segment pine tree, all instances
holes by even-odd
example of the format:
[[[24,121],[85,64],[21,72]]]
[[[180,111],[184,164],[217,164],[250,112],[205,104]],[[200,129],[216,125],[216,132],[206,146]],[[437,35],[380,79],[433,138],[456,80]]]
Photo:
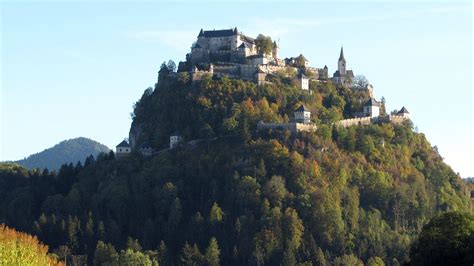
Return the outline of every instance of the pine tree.
[[[208,248],[206,250],[205,259],[209,266],[216,266],[220,265],[220,249],[219,251],[218,243],[215,237],[212,237],[210,240]]]
[[[223,222],[222,221],[224,216],[224,212],[222,210],[216,202],[214,202],[209,214],[209,220],[211,224],[215,224]]]

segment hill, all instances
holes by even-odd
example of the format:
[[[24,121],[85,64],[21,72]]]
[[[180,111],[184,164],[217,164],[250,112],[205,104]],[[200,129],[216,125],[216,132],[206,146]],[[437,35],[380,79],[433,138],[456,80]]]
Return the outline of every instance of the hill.
[[[15,162],[29,169],[39,168],[41,169],[46,168],[50,170],[58,170],[62,164],[69,163],[76,163],[79,161],[84,162],[85,158],[91,155],[96,156],[100,153],[107,153],[111,150],[106,146],[88,138],[80,137],[63,141],[50,148],[44,150],[44,151],[31,155],[24,159]]]
[[[416,134],[410,121],[400,124],[376,124],[361,126],[338,127],[332,123],[350,115],[351,110],[360,111],[362,99],[370,97],[363,92],[335,86],[330,82],[310,82],[308,91],[304,91],[282,78],[261,86],[246,81],[224,78],[214,80],[208,76],[198,83],[191,82],[184,72],[175,76],[162,76],[154,89],[148,89],[136,104],[130,136],[135,148],[148,141],[157,151],[167,146],[170,134],[178,129],[186,140],[202,139],[197,145],[163,151],[151,157],[144,157],[137,151],[117,160],[113,154],[104,154],[79,166],[63,165],[56,175],[46,172],[29,171],[13,166],[0,170],[0,221],[36,235],[53,248],[66,245],[74,256],[87,255],[88,260],[116,261],[109,251],[115,248],[143,252],[163,265],[217,265],[294,265],[299,262],[308,265],[358,265],[372,261],[383,261],[388,265],[398,265],[407,261],[410,244],[430,218],[448,210],[467,211],[470,205],[464,183],[443,160],[421,132]],[[283,129],[256,130],[258,121],[285,122],[302,103],[312,112],[312,120],[317,126],[316,132],[293,132]]]

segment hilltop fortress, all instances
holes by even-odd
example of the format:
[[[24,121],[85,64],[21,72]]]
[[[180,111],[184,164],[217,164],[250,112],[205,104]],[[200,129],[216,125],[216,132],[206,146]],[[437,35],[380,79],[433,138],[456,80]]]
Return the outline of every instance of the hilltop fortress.
[[[272,76],[281,73],[297,73],[295,78],[301,89],[309,90],[309,80],[328,80],[328,71],[327,66],[320,68],[310,67],[309,62],[301,53],[299,56],[283,59],[279,58],[279,47],[276,42],[272,42],[269,50],[268,44],[265,50],[258,46],[258,40],[243,34],[236,28],[233,29],[205,31],[201,29],[196,40],[192,45],[191,52],[186,55],[186,61],[179,63],[178,72],[186,71],[190,72],[193,81],[200,81],[204,75],[209,74],[215,77],[220,77],[227,76],[231,78],[241,79],[255,82],[260,85],[270,81]]]
[[[310,82],[331,82],[337,87],[344,87],[364,91],[370,98],[363,106],[363,111],[351,114],[352,118],[337,121],[332,125],[346,127],[357,125],[364,125],[386,123],[400,124],[409,119],[409,113],[405,107],[389,115],[381,113],[382,104],[373,98],[373,86],[367,83],[362,86],[352,86],[355,78],[353,70],[347,69],[347,63],[342,46],[337,63],[337,69],[331,78],[328,74],[328,69],[326,65],[320,68],[310,66],[309,61],[301,54],[297,56],[283,59],[279,58],[279,45],[268,37],[260,35],[256,38],[246,36],[236,28],[220,30],[200,30],[197,36],[197,40],[191,45],[191,50],[186,56],[186,60],[179,63],[177,72],[166,67],[159,70],[159,80],[168,77],[177,77],[184,72],[188,74],[193,83],[199,83],[206,77],[218,79],[224,77],[255,82],[259,86],[281,79],[291,80],[291,84],[310,94],[314,92],[309,89]],[[268,121],[260,121],[257,125],[257,130],[272,129],[284,129],[295,133],[301,131],[314,131],[318,128],[311,118],[311,112],[303,105],[302,105],[294,111],[293,119],[286,123],[275,123]],[[135,146],[135,137],[130,134],[131,143],[124,141],[117,146],[117,155],[122,156],[130,153],[132,149],[138,149],[144,156],[150,156],[156,152],[147,142],[139,147]],[[183,140],[181,134],[175,133],[170,136],[169,150],[178,147]]]

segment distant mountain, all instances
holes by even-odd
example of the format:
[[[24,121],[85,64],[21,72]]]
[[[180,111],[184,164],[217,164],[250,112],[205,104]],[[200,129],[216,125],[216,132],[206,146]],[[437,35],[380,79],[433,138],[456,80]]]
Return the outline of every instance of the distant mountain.
[[[76,163],[79,161],[84,162],[85,158],[91,155],[95,157],[102,152],[108,153],[111,150],[106,146],[93,140],[82,137],[63,141],[56,145],[41,152],[31,155],[24,159],[15,162],[29,169],[38,168],[47,168],[51,170],[59,169],[62,164],[69,163]]]

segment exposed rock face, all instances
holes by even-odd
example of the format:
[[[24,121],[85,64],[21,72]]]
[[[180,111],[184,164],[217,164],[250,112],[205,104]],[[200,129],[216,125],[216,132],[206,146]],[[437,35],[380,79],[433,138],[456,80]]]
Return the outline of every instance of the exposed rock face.
[[[138,123],[135,121],[133,121],[131,125],[130,131],[129,134],[129,142],[132,148],[132,149],[136,147],[137,143],[141,136],[143,131],[142,130],[142,126]]]

